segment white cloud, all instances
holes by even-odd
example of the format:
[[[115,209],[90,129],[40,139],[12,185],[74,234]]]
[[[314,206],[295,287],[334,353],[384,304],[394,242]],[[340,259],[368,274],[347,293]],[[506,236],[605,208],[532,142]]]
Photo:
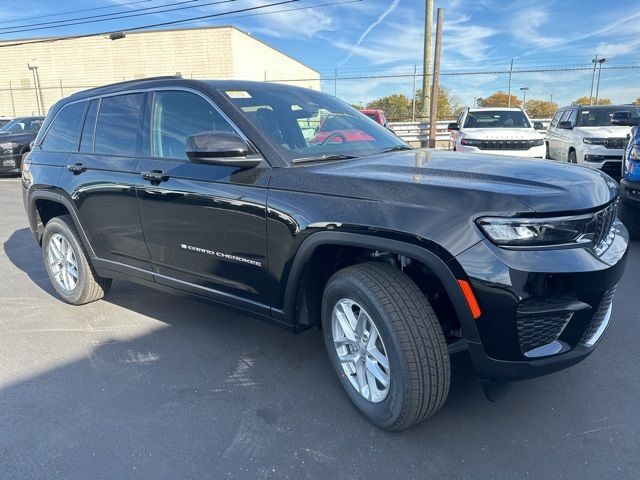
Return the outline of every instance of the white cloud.
[[[369,25],[366,29],[360,36],[357,41],[350,50],[348,55],[338,64],[342,65],[348,61],[355,53],[354,48],[359,47],[368,35],[372,30],[383,22],[397,7],[399,3],[399,0],[394,0],[391,4],[373,23]]]
[[[313,38],[322,32],[335,31],[337,28],[334,18],[328,15],[325,10],[315,9],[306,9],[304,10],[293,10],[255,17],[259,22],[260,26],[250,29],[254,32],[278,38],[295,38],[301,36],[309,38]],[[248,3],[253,6],[265,5],[259,0],[252,0]],[[267,8],[259,12],[268,12],[271,10]],[[276,10],[283,7],[276,7]]]

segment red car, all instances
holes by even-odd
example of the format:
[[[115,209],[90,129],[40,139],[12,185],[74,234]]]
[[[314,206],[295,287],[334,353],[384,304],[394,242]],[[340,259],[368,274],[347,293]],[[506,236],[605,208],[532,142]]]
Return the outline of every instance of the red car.
[[[384,111],[379,109],[363,109],[358,111],[362,113],[375,121],[379,124],[389,129],[388,121],[386,115]]]
[[[374,141],[373,137],[358,129],[354,129],[349,122],[345,122],[341,116],[335,115],[330,115],[324,119],[317,130],[315,136],[308,142],[311,144],[337,143],[363,141]]]

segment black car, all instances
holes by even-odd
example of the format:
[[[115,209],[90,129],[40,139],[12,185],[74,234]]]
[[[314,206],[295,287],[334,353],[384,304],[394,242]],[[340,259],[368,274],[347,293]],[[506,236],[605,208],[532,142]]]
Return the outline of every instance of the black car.
[[[44,121],[44,117],[18,117],[5,124],[0,130],[0,174],[11,174],[20,172],[22,158],[29,150],[30,143],[34,140]]]
[[[57,293],[65,301],[78,306],[104,297],[115,277],[173,292],[190,294],[242,310],[296,332],[321,327],[331,363],[353,403],[374,424],[391,431],[406,428],[435,413],[445,403],[450,383],[450,353],[468,349],[475,369],[491,397],[502,383],[550,373],[577,363],[589,355],[609,324],[615,287],[624,271],[629,234],[616,217],[617,184],[602,172],[573,165],[536,160],[485,157],[414,149],[340,100],[315,91],[283,85],[236,81],[198,81],[167,77],[118,84],[78,93],[53,106],[23,168],[23,199],[34,236],[42,248],[46,270]],[[350,135],[332,135],[311,143],[302,131],[328,117],[339,116]]]

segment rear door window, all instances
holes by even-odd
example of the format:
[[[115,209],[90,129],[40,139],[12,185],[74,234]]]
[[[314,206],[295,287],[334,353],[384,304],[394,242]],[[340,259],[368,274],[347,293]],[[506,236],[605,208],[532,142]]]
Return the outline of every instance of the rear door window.
[[[95,99],[90,102],[85,118],[80,144],[80,152],[85,153],[93,153],[93,145],[97,113],[98,110],[99,100]]]
[[[142,119],[145,93],[134,93],[102,98],[98,115],[95,132],[95,154],[134,156],[140,151],[142,135]]]
[[[84,101],[70,104],[65,106],[58,112],[46,134],[42,144],[43,150],[54,152],[77,152],[85,109],[88,102]]]

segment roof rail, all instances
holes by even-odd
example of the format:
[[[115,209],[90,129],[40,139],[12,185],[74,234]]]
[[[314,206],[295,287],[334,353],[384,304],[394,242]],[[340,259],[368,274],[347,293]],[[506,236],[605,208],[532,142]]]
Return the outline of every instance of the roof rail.
[[[170,80],[183,79],[183,77],[176,75],[168,75],[164,76],[148,77],[123,81],[99,86],[77,92],[77,94],[82,94],[90,92],[108,87],[115,87],[138,83],[143,82],[149,81],[164,80]]]

